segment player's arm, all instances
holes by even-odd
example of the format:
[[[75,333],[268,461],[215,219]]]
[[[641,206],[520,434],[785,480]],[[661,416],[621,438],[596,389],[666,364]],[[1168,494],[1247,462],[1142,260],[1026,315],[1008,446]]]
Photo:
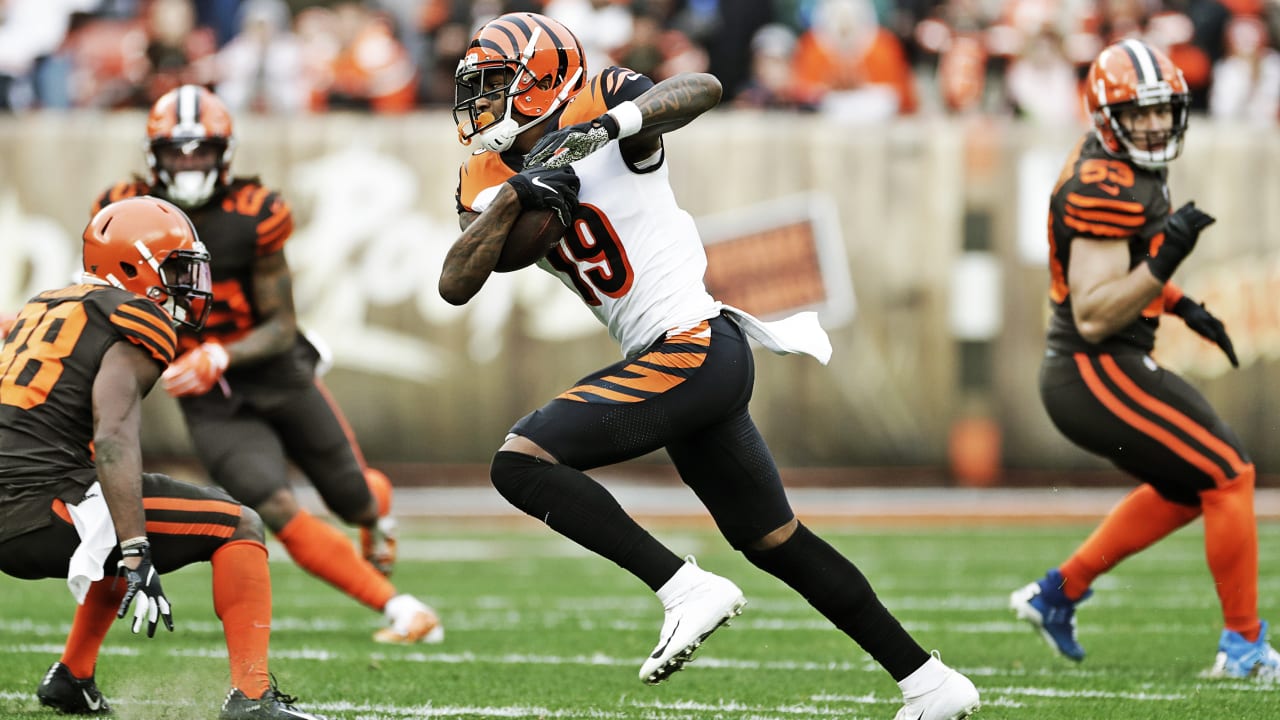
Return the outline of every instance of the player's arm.
[[[140,437],[142,399],[159,377],[161,369],[156,360],[139,346],[126,342],[116,342],[106,351],[92,387],[92,400],[94,431],[94,458],[100,484],[114,524],[117,538],[122,541],[145,536],[145,521],[142,500],[142,471]]]
[[[225,346],[229,357],[229,365],[248,364],[278,355],[290,349],[296,341],[298,326],[292,290],[292,276],[284,251],[280,250],[257,257],[252,266],[251,291],[259,322],[247,333],[239,339]]]
[[[438,284],[438,290],[442,298],[454,305],[464,305],[479,291],[496,266],[508,233],[522,209],[521,200],[513,186],[504,182],[489,205],[479,214],[467,211],[459,212],[459,221],[463,230],[446,255]]]
[[[723,87],[713,75],[702,73],[681,73],[650,87],[629,100],[619,101],[616,93],[610,101],[611,107],[596,118],[547,133],[530,149],[525,158],[526,166],[563,167],[582,159],[617,139],[623,156],[630,163],[639,163],[660,151],[662,135],[682,127],[720,102]],[[622,81],[622,92],[635,91],[637,82],[649,82],[647,78],[634,73]],[[612,68],[609,72],[626,73],[622,68]]]
[[[630,160],[647,158],[659,149],[661,136],[686,125],[700,115],[715,107],[720,101],[722,94],[722,85],[715,76],[705,73],[681,73],[656,84],[633,101],[639,112],[640,125],[635,134],[620,140],[623,156]]]
[[[1091,344],[1100,342],[1134,321],[1151,301],[1162,293],[1164,283],[1154,277],[1144,264],[1140,263],[1131,270],[1128,242],[1077,237],[1072,240],[1070,262],[1068,272],[1070,296],[1075,324],[1082,337]]]

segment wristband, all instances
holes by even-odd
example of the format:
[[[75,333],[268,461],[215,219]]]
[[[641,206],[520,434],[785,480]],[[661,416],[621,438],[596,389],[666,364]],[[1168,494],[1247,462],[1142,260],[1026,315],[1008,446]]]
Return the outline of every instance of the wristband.
[[[124,557],[137,556],[142,555],[149,547],[149,542],[147,536],[139,536],[119,542],[119,546]]]
[[[643,122],[641,111],[633,101],[626,101],[608,111],[605,115],[617,122],[617,132],[615,139],[625,138],[635,134],[641,130]]]

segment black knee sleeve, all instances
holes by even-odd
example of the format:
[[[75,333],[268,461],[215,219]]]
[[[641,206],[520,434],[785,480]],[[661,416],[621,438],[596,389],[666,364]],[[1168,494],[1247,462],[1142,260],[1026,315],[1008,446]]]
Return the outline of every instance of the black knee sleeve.
[[[743,549],[744,556],[753,564],[778,578],[797,591],[817,610],[862,647],[898,681],[923,665],[928,656],[879,600],[866,578],[854,564],[800,523],[788,541],[768,550]]]

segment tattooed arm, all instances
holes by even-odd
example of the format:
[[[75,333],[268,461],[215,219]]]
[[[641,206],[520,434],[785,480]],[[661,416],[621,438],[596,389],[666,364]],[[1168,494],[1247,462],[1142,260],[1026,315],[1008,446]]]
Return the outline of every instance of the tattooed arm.
[[[248,364],[283,353],[292,347],[296,339],[297,321],[292,292],[292,277],[283,249],[256,259],[253,266],[252,286],[253,302],[259,321],[249,332],[239,339],[224,346],[229,356],[230,365]]]
[[[503,184],[491,204],[479,216],[468,212],[460,213],[459,219],[464,231],[451,247],[445,258],[437,289],[444,300],[454,305],[464,305],[479,291],[496,266],[508,232],[522,210],[516,191],[507,182]]]
[[[721,99],[722,85],[713,75],[702,73],[682,73],[658,83],[635,99],[635,103],[641,112],[642,124],[640,131],[620,141],[622,153],[626,159],[634,161],[648,157],[659,150],[662,135],[684,126],[703,113],[715,107]]]

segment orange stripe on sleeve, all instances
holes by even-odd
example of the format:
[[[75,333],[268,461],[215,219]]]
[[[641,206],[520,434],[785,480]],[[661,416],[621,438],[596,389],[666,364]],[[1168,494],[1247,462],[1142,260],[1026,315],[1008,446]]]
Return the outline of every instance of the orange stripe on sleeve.
[[[1145,217],[1141,215],[1122,214],[1111,212],[1088,210],[1082,210],[1067,204],[1066,209],[1068,214],[1084,220],[1091,220],[1121,226],[1137,228],[1142,226],[1146,221]]]
[[[173,361],[176,354],[176,336],[160,337],[153,329],[126,318],[115,316],[113,320],[114,324],[122,329],[131,331],[136,334],[130,338],[140,345],[145,345],[155,358],[167,364]]]
[[[1089,356],[1083,353],[1076,353],[1074,357],[1082,377],[1093,394],[1103,405],[1122,421],[1165,446],[1181,458],[1207,475],[1213,478],[1216,484],[1220,485],[1226,481],[1224,473],[1213,461],[1184,443],[1167,430],[1144,418],[1125,405],[1107,389],[1089,362]]]
[[[1091,197],[1072,192],[1067,194],[1067,204],[1085,208],[1108,209],[1128,214],[1141,215],[1145,214],[1145,209],[1141,203],[1126,201]]]
[[[1135,401],[1147,409],[1163,418],[1183,431],[1228,462],[1236,475],[1244,473],[1248,465],[1239,455],[1233,447],[1175,408],[1146,393],[1130,378],[1123,371],[1110,356],[1102,356],[1100,360],[1108,376],[1119,387]]]
[[[1082,221],[1065,215],[1062,219],[1065,225],[1077,231],[1089,236],[1111,238],[1123,238],[1133,235],[1131,231],[1113,226],[1103,225]]]

